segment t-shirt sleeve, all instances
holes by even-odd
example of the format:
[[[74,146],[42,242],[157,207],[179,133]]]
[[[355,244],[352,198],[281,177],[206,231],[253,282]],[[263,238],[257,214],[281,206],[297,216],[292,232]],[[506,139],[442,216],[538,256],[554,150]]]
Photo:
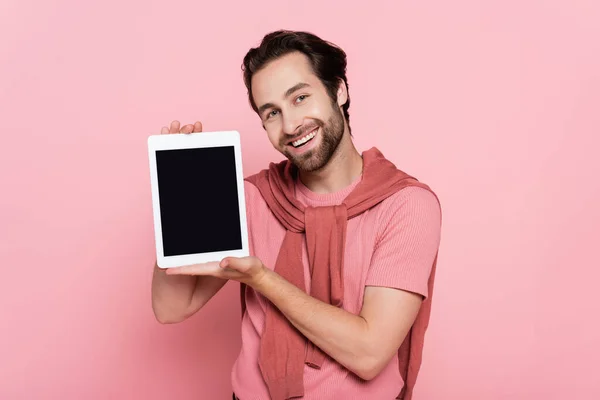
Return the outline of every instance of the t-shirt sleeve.
[[[409,291],[420,294],[426,298],[428,294],[428,282],[433,263],[438,251],[441,234],[441,210],[436,196],[428,190],[418,187],[408,187],[389,198],[379,215],[380,227],[366,281],[366,286],[384,286]]]

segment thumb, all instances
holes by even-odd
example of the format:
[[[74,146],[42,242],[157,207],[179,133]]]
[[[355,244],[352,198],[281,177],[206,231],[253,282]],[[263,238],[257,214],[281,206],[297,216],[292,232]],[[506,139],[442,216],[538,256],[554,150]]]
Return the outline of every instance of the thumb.
[[[237,270],[241,272],[247,271],[254,266],[259,264],[261,262],[255,257],[226,257],[221,261],[220,266],[223,268],[229,268]]]

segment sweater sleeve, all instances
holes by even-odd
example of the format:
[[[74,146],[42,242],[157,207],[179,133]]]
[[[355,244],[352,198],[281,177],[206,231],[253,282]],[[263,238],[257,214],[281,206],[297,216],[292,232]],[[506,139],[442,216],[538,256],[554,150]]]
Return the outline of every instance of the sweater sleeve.
[[[409,187],[402,190],[384,202],[379,218],[380,226],[374,252],[371,261],[366,281],[366,286],[384,286],[409,291],[420,294],[426,298],[428,294],[428,281],[432,266],[438,250],[441,234],[441,212],[439,203],[434,194],[427,190],[419,187]]]

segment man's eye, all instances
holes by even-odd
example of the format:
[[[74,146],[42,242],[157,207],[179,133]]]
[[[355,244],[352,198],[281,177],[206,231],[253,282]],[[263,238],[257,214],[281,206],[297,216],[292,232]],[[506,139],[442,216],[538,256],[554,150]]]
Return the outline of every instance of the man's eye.
[[[305,95],[300,95],[296,100],[296,102],[299,102],[304,100],[307,96]]]
[[[269,114],[268,112],[267,118],[269,118],[275,116],[278,111],[276,110],[271,111]]]

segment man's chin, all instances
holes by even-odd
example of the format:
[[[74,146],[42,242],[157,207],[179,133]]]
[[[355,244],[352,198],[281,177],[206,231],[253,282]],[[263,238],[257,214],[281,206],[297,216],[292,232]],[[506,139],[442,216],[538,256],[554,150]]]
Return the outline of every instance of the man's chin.
[[[292,155],[291,153],[285,151],[284,155],[289,161],[297,167],[301,169],[304,164],[308,161],[309,161],[312,154],[304,154],[301,156]]]
[[[295,159],[290,160],[300,171],[308,173],[315,172],[321,170],[328,163],[326,162],[324,163],[313,156],[307,159],[299,160],[293,160]]]

